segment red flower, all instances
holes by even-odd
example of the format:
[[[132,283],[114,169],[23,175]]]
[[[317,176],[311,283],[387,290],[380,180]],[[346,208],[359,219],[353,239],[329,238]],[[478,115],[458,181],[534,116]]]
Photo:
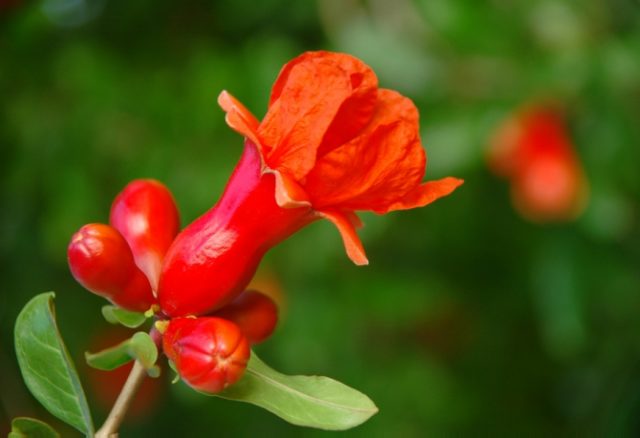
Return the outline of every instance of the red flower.
[[[588,184],[574,147],[567,132],[565,122],[559,113],[551,108],[542,106],[534,106],[521,111],[504,123],[498,130],[492,142],[489,158],[489,164],[496,174],[509,178],[512,183],[511,192],[514,205],[523,216],[531,220],[540,222],[570,220],[578,216],[586,205]]]
[[[357,264],[368,264],[367,259],[355,229],[359,223],[354,211],[365,210],[383,214],[391,211],[422,207],[451,192],[463,182],[454,178],[422,183],[427,159],[419,137],[418,111],[409,99],[392,90],[379,89],[374,72],[358,59],[345,54],[325,52],[307,52],[285,65],[273,87],[268,111],[261,123],[226,91],[220,94],[219,103],[227,113],[227,123],[257,147],[262,161],[262,174],[275,174],[277,203],[281,208],[311,207],[318,216],[328,219],[337,226],[343,238],[348,256]]]
[[[411,101],[394,91],[378,88],[376,76],[368,66],[350,55],[325,52],[308,52],[286,64],[273,86],[267,114],[261,122],[227,92],[220,93],[219,103],[227,113],[226,118],[228,125],[246,137],[244,153],[219,203],[186,228],[176,239],[167,253],[159,286],[159,299],[162,310],[171,316],[208,313],[228,303],[244,289],[251,278],[264,252],[303,226],[319,218],[329,219],[340,231],[348,256],[359,266],[369,262],[355,230],[360,224],[356,211],[365,210],[383,214],[391,211],[421,207],[451,192],[463,182],[454,178],[422,183],[427,159],[419,137],[418,112]]]

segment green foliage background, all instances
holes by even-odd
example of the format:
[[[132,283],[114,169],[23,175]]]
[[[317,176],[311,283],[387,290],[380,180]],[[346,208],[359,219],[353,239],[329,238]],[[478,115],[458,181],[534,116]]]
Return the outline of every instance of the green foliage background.
[[[349,436],[420,436],[427,434],[583,434],[628,436],[640,434],[640,86],[640,3],[634,0],[516,1],[438,0],[289,2],[282,0],[167,1],[48,0],[32,2],[0,2],[0,433],[5,434],[11,417],[29,414],[51,422],[64,433],[73,434],[42,411],[20,380],[12,344],[12,327],[20,308],[36,293],[56,289],[60,328],[82,371],[87,369],[81,359],[94,334],[108,327],[99,313],[103,301],[85,291],[71,279],[66,263],[66,245],[73,232],[87,222],[106,222],[112,197],[132,178],[155,177],[169,186],[177,200],[185,225],[215,203],[241,151],[241,139],[226,127],[215,96],[226,88],[260,117],[264,114],[270,86],[282,64],[304,50],[321,49],[345,51],[361,57],[378,72],[382,86],[399,90],[413,99],[421,110],[423,136],[429,157],[428,179],[454,174],[467,182],[452,196],[423,209],[386,216],[365,215],[362,236],[372,265],[359,269],[347,261],[337,231],[328,223],[315,223],[270,253],[264,263],[286,293],[289,308],[274,338],[257,349],[263,359],[285,373],[327,374],[369,394],[382,412]],[[551,96],[565,104],[572,134],[592,188],[589,209],[574,224],[534,225],[518,217],[510,203],[507,184],[488,173],[484,160],[485,145],[497,123],[525,102]],[[152,413],[128,422],[121,436],[313,436],[325,433],[298,429],[255,407],[200,396],[180,384],[171,386],[166,371],[160,398]],[[96,423],[107,414],[96,409]]]

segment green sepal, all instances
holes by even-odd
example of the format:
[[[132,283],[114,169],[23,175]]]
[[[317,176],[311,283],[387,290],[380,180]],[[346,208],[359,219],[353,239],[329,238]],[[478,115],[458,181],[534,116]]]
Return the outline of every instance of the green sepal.
[[[181,380],[181,378],[179,374],[176,366],[174,362],[170,360],[167,360],[167,362],[169,366],[175,374],[174,378],[172,379],[171,383],[174,384]]]
[[[119,324],[129,328],[136,328],[142,325],[146,321],[147,317],[144,313],[133,312],[111,305],[104,305],[101,310],[103,316],[110,324]]]
[[[160,376],[160,369],[155,364],[158,358],[158,351],[155,343],[150,336],[150,335],[144,332],[137,332],[130,338],[114,346],[96,353],[85,352],[85,358],[89,366],[98,369],[108,371],[115,369],[133,360],[139,360],[151,378]]]

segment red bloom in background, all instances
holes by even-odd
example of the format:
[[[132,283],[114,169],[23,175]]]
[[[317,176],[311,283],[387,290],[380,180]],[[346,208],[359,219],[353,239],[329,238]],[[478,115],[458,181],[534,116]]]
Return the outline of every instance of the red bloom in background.
[[[567,132],[565,121],[558,111],[545,106],[534,106],[520,111],[501,125],[493,138],[489,152],[489,166],[496,174],[510,179],[512,199],[515,207],[524,217],[539,222],[571,220],[577,217],[583,210],[586,205],[588,186],[585,175],[574,147]]]
[[[245,151],[219,203],[186,228],[176,239],[167,253],[159,286],[159,299],[162,310],[171,316],[207,313],[223,306],[243,290],[253,275],[264,252],[305,225],[320,218],[327,218],[339,229],[348,255],[357,265],[369,263],[355,229],[361,225],[355,211],[363,210],[381,213],[424,206],[451,192],[463,182],[454,178],[422,183],[427,159],[419,137],[418,112],[412,101],[394,91],[379,88],[374,72],[358,59],[344,54],[324,52],[308,52],[286,64],[274,84],[267,113],[261,123],[240,103],[227,92],[220,93],[219,103],[227,113],[226,120],[230,127],[245,136]]]

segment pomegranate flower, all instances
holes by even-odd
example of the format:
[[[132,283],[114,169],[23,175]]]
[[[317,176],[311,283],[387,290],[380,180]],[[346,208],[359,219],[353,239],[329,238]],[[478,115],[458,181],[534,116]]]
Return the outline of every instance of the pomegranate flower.
[[[239,102],[227,92],[222,92],[217,101],[225,111],[227,124],[245,137],[244,153],[218,203],[180,233],[167,252],[160,280],[158,295],[162,310],[169,316],[201,315],[222,307],[243,291],[253,275],[262,256],[268,249],[310,222],[323,218],[333,223],[341,234],[347,254],[354,263],[364,266],[368,261],[356,230],[361,224],[355,211],[372,211],[379,214],[424,206],[450,193],[463,182],[459,179],[449,178],[422,183],[427,159],[419,137],[418,112],[412,101],[394,91],[379,88],[375,73],[361,61],[349,55],[326,52],[307,52],[285,65],[273,86],[267,113],[261,123]]]

